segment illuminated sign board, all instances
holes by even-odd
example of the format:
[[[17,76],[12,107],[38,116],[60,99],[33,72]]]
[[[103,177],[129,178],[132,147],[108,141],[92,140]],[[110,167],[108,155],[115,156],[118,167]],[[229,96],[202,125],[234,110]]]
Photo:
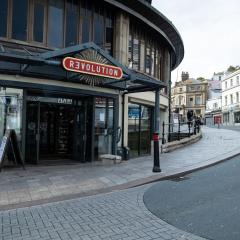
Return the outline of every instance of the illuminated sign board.
[[[116,79],[121,79],[123,75],[122,69],[118,67],[113,66],[94,62],[89,61],[70,57],[67,57],[63,59],[63,68],[69,71],[81,73],[91,75],[109,78]]]

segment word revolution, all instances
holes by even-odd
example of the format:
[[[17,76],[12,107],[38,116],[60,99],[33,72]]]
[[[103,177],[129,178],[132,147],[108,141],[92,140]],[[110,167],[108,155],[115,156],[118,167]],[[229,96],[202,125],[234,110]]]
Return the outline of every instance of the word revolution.
[[[63,67],[67,70],[69,71],[82,73],[92,75],[104,77],[109,78],[117,79],[121,79],[123,75],[122,69],[118,67],[98,63],[70,57],[67,57],[63,59]]]

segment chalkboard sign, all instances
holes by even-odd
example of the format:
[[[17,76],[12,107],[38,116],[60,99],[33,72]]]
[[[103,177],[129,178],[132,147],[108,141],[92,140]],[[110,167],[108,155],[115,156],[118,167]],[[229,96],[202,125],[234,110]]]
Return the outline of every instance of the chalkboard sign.
[[[23,161],[21,152],[19,147],[15,130],[6,130],[5,134],[3,137],[2,142],[0,148],[0,172],[2,169],[3,165],[6,154],[7,154],[8,158],[8,160],[13,162],[16,165],[21,165],[24,169],[24,163]]]

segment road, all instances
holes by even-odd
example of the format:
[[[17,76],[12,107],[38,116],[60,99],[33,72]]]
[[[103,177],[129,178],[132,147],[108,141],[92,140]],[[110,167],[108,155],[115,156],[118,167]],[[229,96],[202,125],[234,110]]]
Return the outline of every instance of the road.
[[[240,240],[240,180],[239,176],[240,168],[240,156],[233,158],[233,159],[207,169],[188,175],[184,177],[157,183],[147,190],[144,195],[144,202],[147,208],[154,214],[168,223],[180,229],[205,238],[215,240]]]
[[[218,128],[222,129],[232,130],[236,131],[240,131],[240,125],[230,126],[220,125],[220,127]],[[217,128],[219,127],[216,125],[212,125],[208,126],[207,124],[207,127]]]

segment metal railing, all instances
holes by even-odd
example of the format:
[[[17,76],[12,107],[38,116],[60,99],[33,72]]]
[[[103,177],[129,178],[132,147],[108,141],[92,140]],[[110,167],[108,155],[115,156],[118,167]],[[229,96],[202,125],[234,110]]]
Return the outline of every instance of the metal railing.
[[[185,138],[190,137],[193,135],[196,135],[200,130],[200,123],[196,122],[198,121],[192,120],[194,121],[182,122],[166,124],[167,123],[163,122],[162,131],[162,144],[164,144],[168,142],[176,141],[176,140],[180,141],[180,140]]]

